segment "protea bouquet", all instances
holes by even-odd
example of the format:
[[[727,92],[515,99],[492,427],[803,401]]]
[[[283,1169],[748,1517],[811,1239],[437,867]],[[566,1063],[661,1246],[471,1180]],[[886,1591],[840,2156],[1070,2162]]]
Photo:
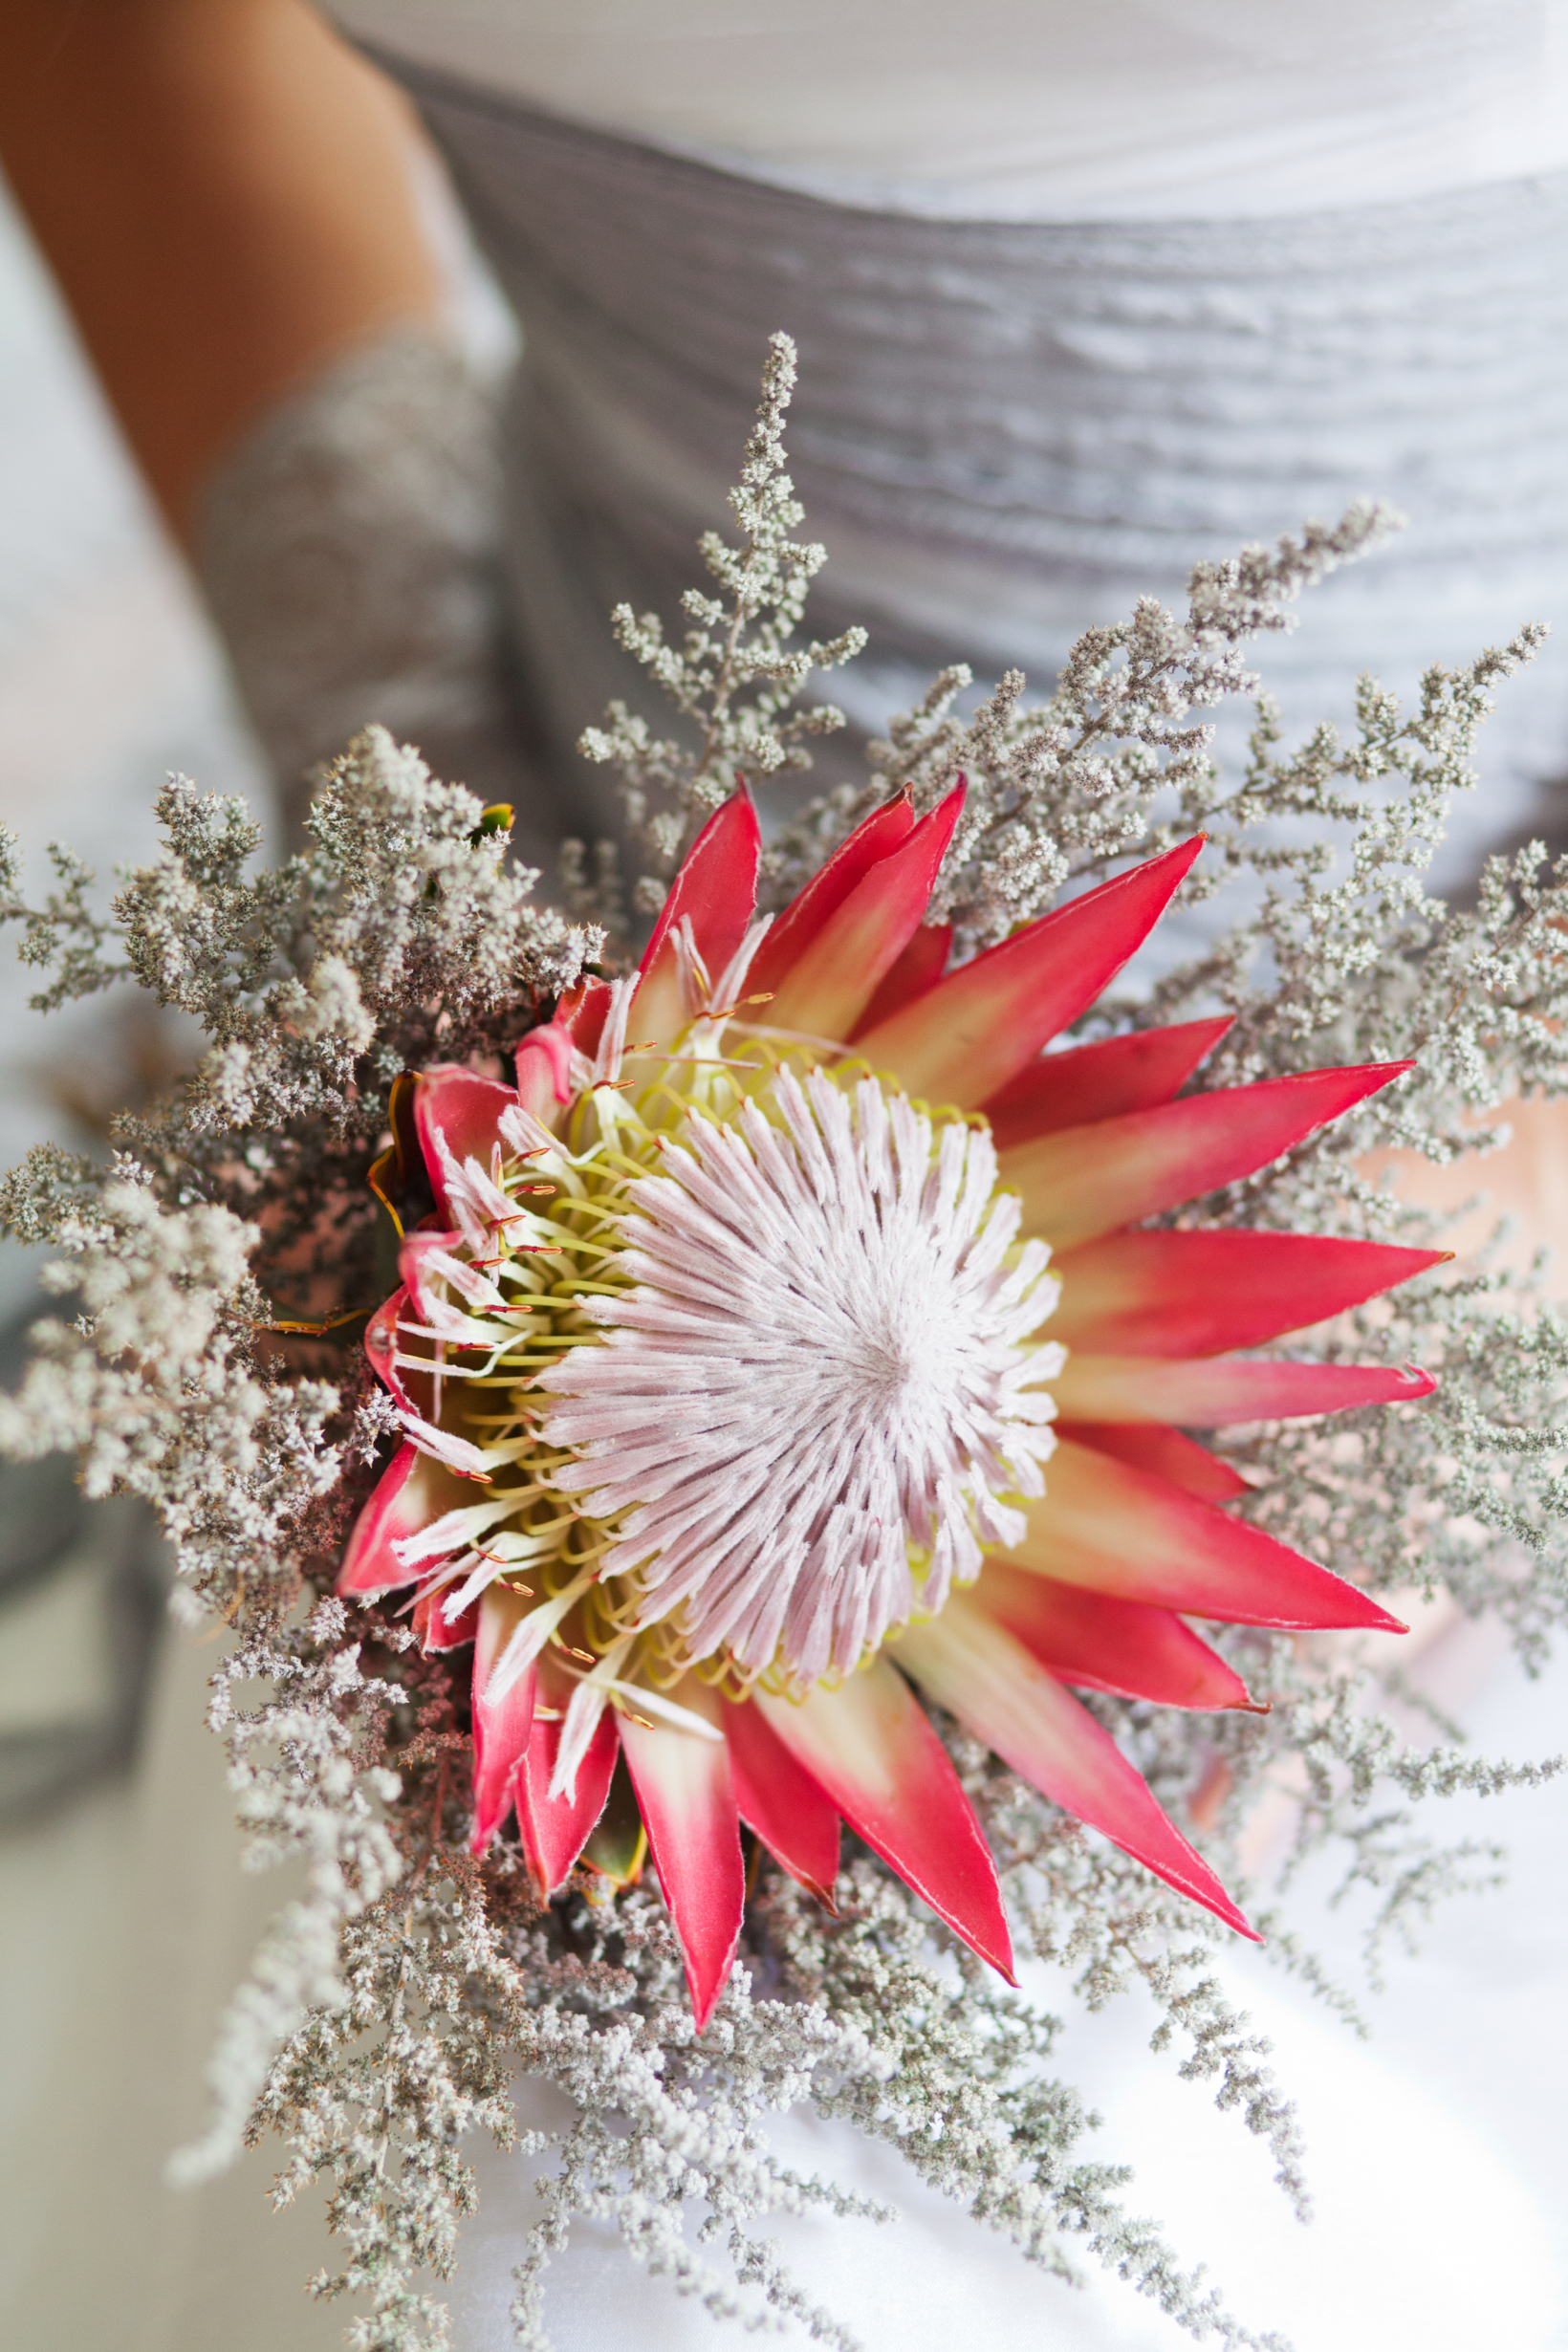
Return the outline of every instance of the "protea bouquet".
[[[462,2135],[512,2131],[508,2071],[521,2065],[570,2090],[545,2214],[519,2234],[519,2341],[538,2345],[541,2275],[574,2210],[618,2214],[639,2257],[737,2310],[748,2293],[835,2332],[745,2230],[746,2215],[832,2195],[768,2153],[758,2122],[806,2097],[895,2140],[1025,2250],[1057,2268],[1076,2231],[1195,2330],[1255,2342],[1114,2196],[1114,2179],[1072,2156],[1082,2107],[1038,2080],[1044,2021],[1003,1982],[1024,1959],[1073,1957],[1100,1998],[1143,1982],[1298,2185],[1289,2108],[1206,1972],[1209,1938],[1274,1933],[1237,1840],[1270,1781],[1295,1790],[1298,1850],[1349,1839],[1354,1875],[1374,1792],[1412,1796],[1540,1775],[1408,1747],[1376,1711],[1405,1596],[1441,1586],[1538,1653],[1559,1607],[1555,1415],[1568,1353],[1553,1317],[1497,1274],[1439,1275],[1449,1253],[1424,1214],[1376,1190],[1362,1157],[1376,1143],[1444,1157],[1477,1140],[1472,1115],[1523,1085],[1566,1090],[1562,886],[1527,852],[1454,917],[1418,884],[1488,692],[1535,634],[1465,671],[1428,673],[1417,711],[1363,686],[1360,735],[1276,754],[1266,705],[1242,784],[1227,792],[1193,708],[1252,687],[1239,649],[1383,527],[1372,511],[1196,574],[1180,622],[1152,602],[1076,649],[1054,697],[1032,710],[1010,676],[967,723],[952,670],[845,782],[764,846],[747,780],[805,763],[805,740],[838,722],[798,703],[812,667],[850,658],[855,635],[792,644],[820,558],[789,538],[799,516],[781,468],[792,357],[781,339],[735,502],[741,545],[704,551],[728,601],[690,598],[680,650],[618,614],[620,636],[702,731],[692,752],[620,707],[584,748],[621,765],[642,835],[671,879],[643,883],[655,922],[638,956],[610,860],[569,854],[564,917],[506,863],[508,815],[430,778],[376,730],[335,770],[312,815],[313,848],[251,876],[255,834],[236,805],[168,789],[169,852],[93,914],[79,867],[28,922],[24,953],[59,972],[47,1002],[131,975],[205,1024],[211,1049],[177,1097],[122,1124],[108,1167],[37,1153],[5,1195],[10,1229],[52,1241],[83,1296],[76,1323],[43,1325],[30,1381],[0,1426],[17,1452],[74,1443],[90,1485],[156,1503],[188,1619],[216,1610],[232,1627],[213,1720],[228,1732],[244,1815],[264,1849],[305,1852],[307,1897],[286,1914],[236,2008],[215,2065],[213,2131],[187,2172],[272,2124],[294,2150],[282,2193],[325,2175],[351,2254],[317,2289],[369,2299],[355,2341],[387,2352],[446,2341],[419,2267],[449,2272],[471,2202]],[[1139,951],[1181,891],[1189,901],[1253,867],[1274,878],[1231,931],[1150,980]],[[1386,1870],[1374,1942],[1432,1876]],[[737,2304],[684,2216],[728,2226]],[[1347,831],[1341,880],[1326,882],[1330,823]]]
[[[1231,1353],[1339,1313],[1438,1261],[1444,1252],[1232,1228],[1143,1230],[1145,1220],[1255,1171],[1411,1065],[1334,1069],[1182,1096],[1227,1018],[1145,1029],[1048,1055],[1137,949],[1197,857],[1201,837],[1101,884],[944,977],[950,931],[922,921],[965,796],[962,784],[919,821],[906,793],[869,815],[777,919],[752,920],[760,835],[744,793],[711,817],[675,879],[636,976],[581,982],[517,1045],[515,1087],[448,1065],[401,1081],[378,1183],[401,1229],[400,1288],[371,1320],[365,1346],[407,1432],[351,1535],[337,1588],[359,1596],[415,1583],[414,1622],[427,1649],[472,1645],[473,1850],[484,1853],[510,1808],[539,1900],[560,1892],[596,1835],[622,1757],[634,1799],[589,1861],[614,1878],[635,1875],[646,1843],[684,1951],[697,2026],[706,2025],[738,1947],[746,1893],[740,1825],[830,1908],[843,1821],[986,1960],[1011,1977],[1011,1937],[988,1844],[917,1690],[993,1750],[1024,1781],[1245,1934],[1252,1930],[1072,1685],[1184,1709],[1255,1708],[1240,1677],[1187,1622],[1404,1630],[1359,1588],[1223,1509],[1247,1484],[1185,1431],[1423,1398],[1432,1381],[1409,1368],[1259,1360]]]

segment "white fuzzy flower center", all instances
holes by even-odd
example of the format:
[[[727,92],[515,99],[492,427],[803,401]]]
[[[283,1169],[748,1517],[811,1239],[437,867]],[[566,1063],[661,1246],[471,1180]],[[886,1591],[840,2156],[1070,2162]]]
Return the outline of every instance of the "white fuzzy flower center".
[[[801,1084],[786,1071],[722,1126],[694,1111],[664,1156],[666,1172],[633,1184],[621,1266],[635,1287],[595,1304],[606,1344],[575,1347],[551,1377],[547,1438],[579,1456],[561,1481],[621,1529],[605,1571],[636,1574],[643,1593],[639,1622],[674,1619],[694,1660],[726,1648],[747,1669],[781,1668],[796,1684],[849,1668],[917,1608],[928,1615],[979,1568],[981,1542],[1018,1540],[1021,1515],[1002,1495],[1040,1493],[1053,1405],[1037,1385],[1061,1370],[1060,1348],[1024,1346],[1058,1295],[1043,1243],[1014,1247],[1019,1204],[997,1190],[991,1135],[953,1117],[938,1124],[867,1078],[849,1095],[817,1071]]]

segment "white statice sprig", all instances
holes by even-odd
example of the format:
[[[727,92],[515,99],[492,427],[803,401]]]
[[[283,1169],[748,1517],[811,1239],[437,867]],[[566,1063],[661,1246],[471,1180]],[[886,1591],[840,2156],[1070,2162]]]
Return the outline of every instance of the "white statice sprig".
[[[689,625],[678,644],[668,642],[660,617],[619,606],[611,621],[617,640],[687,724],[690,741],[656,738],[642,716],[613,703],[603,726],[585,729],[578,747],[587,758],[618,769],[630,824],[653,855],[658,877],[672,871],[696,829],[746,778],[810,767],[809,740],[842,728],[844,716],[835,706],[799,700],[812,672],[840,666],[863,649],[867,632],[853,627],[831,641],[795,643],[810,583],[826,560],[826,548],[793,537],[804,515],[785,468],[784,423],[796,376],[796,354],[790,337],[772,337],[757,422],[746,447],[740,481],[729,496],[739,545],[709,530],[699,542],[702,558],[720,594],[692,589],[682,601]],[[639,904],[656,912],[664,886],[652,878],[640,887]],[[578,876],[585,853],[574,843],[570,870]]]
[[[774,897],[787,899],[876,802],[905,787],[922,812],[934,806],[962,775],[969,786],[965,811],[932,902],[933,916],[955,923],[960,953],[990,946],[1049,906],[1067,882],[1099,878],[1130,854],[1166,848],[1231,808],[1238,830],[1295,813],[1298,796],[1250,776],[1239,794],[1215,770],[1213,708],[1260,691],[1252,650],[1257,641],[1294,629],[1297,599],[1341,565],[1371,554],[1401,522],[1386,505],[1365,499],[1353,504],[1336,524],[1308,523],[1301,533],[1192,568],[1185,615],[1143,596],[1126,621],[1089,628],[1078,639],[1047,697],[1030,702],[1023,671],[1008,670],[967,720],[954,708],[974,678],[966,663],[944,668],[921,701],[868,746],[869,777],[862,788],[843,786],[809,805],[771,844],[767,860]],[[1217,867],[1211,858],[1187,889],[1189,899],[1212,888]],[[1330,813],[1316,801],[1307,812],[1320,820]]]

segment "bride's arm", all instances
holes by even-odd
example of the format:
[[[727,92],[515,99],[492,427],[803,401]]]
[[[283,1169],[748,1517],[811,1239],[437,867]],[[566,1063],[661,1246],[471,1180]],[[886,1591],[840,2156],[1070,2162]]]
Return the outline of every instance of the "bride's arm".
[[[1555,1252],[1546,1294],[1559,1302],[1568,1301],[1568,1099],[1536,1098],[1508,1101],[1480,1123],[1508,1125],[1513,1137],[1507,1146],[1483,1158],[1470,1154],[1440,1167],[1408,1151],[1375,1154],[1362,1165],[1373,1179],[1390,1179],[1401,1199],[1442,1211],[1454,1211],[1475,1196],[1484,1196],[1483,1204],[1443,1241],[1464,1255],[1489,1242],[1498,1218],[1506,1214],[1517,1222],[1513,1241],[1501,1251],[1501,1263],[1522,1271],[1543,1245]]]
[[[0,0],[0,160],[54,270],[145,474],[176,531],[188,537],[202,490],[215,464],[281,396],[398,321],[439,319],[443,291],[420,224],[408,155],[416,133],[403,98],[338,39],[301,0]]]

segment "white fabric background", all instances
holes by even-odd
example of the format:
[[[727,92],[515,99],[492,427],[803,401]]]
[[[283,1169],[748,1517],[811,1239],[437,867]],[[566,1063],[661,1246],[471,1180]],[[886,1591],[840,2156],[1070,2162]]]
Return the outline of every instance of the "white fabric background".
[[[971,219],[1060,221],[1235,217],[1397,200],[1568,164],[1568,8],[1557,0],[327,0],[344,27],[559,114],[832,199]]]
[[[1446,1914],[1422,1963],[1399,1963],[1371,2050],[1355,2046],[1259,1962],[1237,1956],[1231,1974],[1278,2041],[1280,2077],[1300,2095],[1322,2215],[1311,2233],[1288,2223],[1257,2146],[1143,2049],[1130,2012],[1076,2031],[1063,2063],[1106,2113],[1103,2153],[1138,2164],[1135,2208],[1164,2215],[1185,2257],[1209,2259],[1244,2317],[1289,2331],[1299,2352],[1468,2352],[1483,2341],[1533,2352],[1566,2343],[1568,2172],[1559,2120],[1568,2102],[1568,2046],[1559,2025],[1568,1969],[1568,1799],[1559,1789],[1442,1817],[1509,1837],[1516,1856],[1511,1891]],[[279,1887],[238,1876],[218,1754],[199,1725],[204,1652],[171,1650],[142,1774],[0,1854],[0,2341],[32,2352],[298,2352],[340,2341],[338,2316],[306,2304],[296,2282],[329,2254],[310,2214],[270,2215],[266,2151],[210,2191],[181,2199],[160,2187],[162,2157],[200,2115],[201,2067],[217,2013]],[[28,259],[8,226],[0,240],[0,806],[34,851],[54,833],[85,844],[105,863],[151,845],[151,794],[167,764],[228,786],[251,773],[209,643],[174,563],[155,534]],[[793,2143],[826,2142],[819,2160],[907,2202],[908,2218],[892,2231],[823,2223],[778,2230],[819,2296],[842,2308],[873,2352],[930,2352],[999,2339],[1059,2352],[1170,2352],[1186,2339],[1121,2286],[1098,2280],[1081,2298],[1034,2275],[936,2201],[906,2193],[893,2161],[800,2123]],[[653,2352],[725,2341],[588,2232],[561,2265],[550,2308],[561,2352]],[[1486,1747],[1540,1754],[1562,1741],[1568,1679],[1527,1687],[1475,1640],[1459,1639],[1437,1669]],[[521,2166],[490,2158],[454,2295],[459,2352],[504,2352],[509,2233],[530,2207]],[[60,1034],[19,1013],[25,980],[0,956],[5,1158],[53,1122],[31,1068],[59,1050]],[[1345,1968],[1350,1926],[1308,1905],[1310,1932]],[[77,1668],[37,1627],[25,1679]]]

